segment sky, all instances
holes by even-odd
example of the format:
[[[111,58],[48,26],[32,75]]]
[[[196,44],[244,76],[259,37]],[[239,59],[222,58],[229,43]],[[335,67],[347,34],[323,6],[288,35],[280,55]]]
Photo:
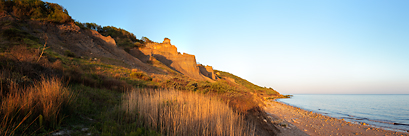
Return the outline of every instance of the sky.
[[[112,1],[104,0],[45,0],[48,2],[57,3],[63,6],[76,21],[83,22],[93,22],[103,26],[113,26],[125,29],[135,34],[139,39],[143,36],[157,42],[162,42],[165,37],[170,38],[172,44],[176,46],[179,52],[183,52],[195,55],[198,63],[211,66],[215,69],[232,73],[260,86],[273,88],[283,94],[409,94],[409,7],[409,1],[405,0],[274,0],[239,1],[241,0],[227,1],[210,0],[202,1],[189,0],[184,1],[152,0],[147,1],[131,0]]]

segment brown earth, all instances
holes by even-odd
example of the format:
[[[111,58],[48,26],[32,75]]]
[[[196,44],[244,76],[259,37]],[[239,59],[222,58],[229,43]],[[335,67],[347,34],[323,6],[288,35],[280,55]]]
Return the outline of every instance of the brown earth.
[[[213,66],[204,66],[200,64],[198,66],[201,74],[205,76],[214,80],[217,79],[217,78],[212,67]]]
[[[196,80],[211,80],[216,78],[208,78],[200,73],[199,68],[196,62],[195,56],[186,53],[182,54],[178,52],[176,47],[170,43],[170,39],[166,38],[162,43],[150,42],[152,43],[146,43],[146,47],[142,48],[133,48],[129,53],[117,46],[115,40],[109,36],[104,36],[94,30],[86,29],[82,29],[73,22],[60,24],[33,20],[24,20],[16,19],[9,14],[4,12],[0,14],[0,21],[9,21],[14,22],[17,24],[28,24],[21,26],[23,30],[36,37],[43,43],[47,43],[47,47],[60,54],[73,53],[75,57],[88,58],[92,60],[99,61],[109,64],[122,66],[124,67],[141,70],[150,74],[167,74],[168,72],[148,64],[148,62],[154,59],[158,60],[167,66],[184,75]],[[3,43],[3,39],[0,43],[6,45],[9,43]],[[0,29],[5,29],[7,28],[0,27]]]
[[[46,47],[58,53],[63,55],[68,52],[74,54],[73,58],[89,59],[95,61],[100,61],[107,64],[122,66],[128,68],[140,70],[145,72],[157,80],[164,80],[169,72],[169,71],[154,66],[148,63],[153,60],[157,60],[164,64],[168,67],[194,80],[204,80],[212,82],[218,79],[211,66],[206,66],[198,65],[194,55],[184,53],[182,54],[178,52],[176,47],[170,43],[170,39],[165,38],[164,43],[147,43],[146,48],[138,48],[132,49],[129,53],[117,46],[114,39],[102,35],[95,30],[81,29],[72,22],[70,23],[59,24],[47,22],[43,22],[34,20],[17,20],[7,14],[0,14],[0,21],[8,21],[15,22],[18,24],[28,24],[21,26],[21,29],[34,36],[38,37],[41,43],[46,43]],[[268,115],[259,107],[255,107],[248,111],[248,118],[255,123],[257,134],[263,136],[274,135],[280,132],[276,125],[272,123]],[[2,40],[0,36],[0,45],[6,45],[11,44],[6,41]],[[234,86],[243,87],[235,83],[234,79],[229,78],[228,81],[230,81]],[[6,28],[0,25],[0,29],[6,29]]]
[[[154,42],[146,44],[146,47],[139,48],[135,48],[130,50],[130,54],[142,61],[146,63],[150,61],[155,59],[161,62],[172,69],[189,77],[198,80],[206,80],[210,81],[216,79],[212,68],[206,67],[204,68],[206,72],[201,72],[204,70],[200,70],[200,67],[198,66],[194,55],[189,54],[185,53],[182,54],[178,52],[176,47],[170,43],[170,39],[166,38],[162,43],[156,43]],[[210,75],[207,73],[211,73]]]
[[[203,75],[200,71],[196,61],[195,56],[185,53],[182,54],[178,52],[176,47],[170,43],[170,39],[166,38],[162,43],[158,43],[154,42],[146,44],[146,47],[142,48],[137,48],[131,49],[129,53],[117,46],[115,40],[109,36],[104,36],[94,30],[86,29],[82,29],[73,22],[58,24],[49,22],[45,22],[33,20],[19,20],[6,13],[0,13],[0,21],[8,21],[15,22],[18,24],[28,24],[22,26],[22,29],[32,35],[39,38],[42,43],[46,43],[47,47],[60,54],[72,53],[76,57],[99,61],[109,64],[121,66],[134,69],[138,69],[149,74],[159,74],[166,75],[170,72],[151,65],[147,62],[154,60],[158,60],[175,71],[196,80],[206,80],[210,81],[215,80],[214,75]],[[209,73],[214,73],[213,70],[206,67]],[[4,45],[9,44],[1,40],[0,43]],[[7,28],[0,27],[0,29],[5,29]]]
[[[40,37],[40,40],[47,41],[47,46],[58,53],[63,54],[68,51],[74,53],[76,57],[88,57],[95,60],[105,61],[106,63],[111,64],[129,67],[136,67],[144,71],[149,72],[158,73],[159,71],[150,66],[143,63],[123,50],[117,47],[114,40],[110,37],[103,36],[94,30],[83,30],[78,27],[74,23],[58,24],[43,22],[33,21],[29,21],[28,23],[30,27],[27,27],[27,31],[36,36]],[[114,61],[108,61],[110,60],[116,60]]]
[[[391,131],[382,129],[367,125],[355,123],[346,122],[346,121],[330,117],[315,113],[274,101],[270,101],[266,102],[267,105],[264,110],[268,113],[270,117],[277,118],[273,122],[278,125],[281,132],[277,135],[288,136],[293,136],[295,135],[300,136],[304,135],[323,136],[333,136],[337,135],[348,136],[356,135],[373,136],[409,136],[409,133]]]

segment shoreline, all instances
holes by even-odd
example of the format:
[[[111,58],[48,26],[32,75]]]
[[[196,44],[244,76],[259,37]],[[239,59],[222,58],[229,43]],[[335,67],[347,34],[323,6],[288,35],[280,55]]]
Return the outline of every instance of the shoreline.
[[[278,134],[282,136],[291,135],[366,135],[370,136],[383,135],[388,135],[409,136],[409,132],[400,131],[388,130],[374,126],[359,123],[349,122],[345,121],[345,120],[332,117],[314,112],[305,110],[294,106],[289,105],[285,103],[273,100],[271,101],[267,101],[265,102],[267,106],[263,109],[273,118],[279,119],[273,121],[278,127],[282,133]]]
[[[370,126],[372,127],[381,129],[389,131],[401,132],[405,133],[409,133],[409,130],[405,131],[405,130],[391,128],[379,126],[371,124],[370,124],[363,122],[359,122],[358,120],[351,118],[347,119],[349,118],[342,119],[342,118],[333,117],[329,115],[325,115],[327,114],[325,112],[319,113],[321,112],[314,111],[299,107],[290,104],[285,102],[277,101],[278,99],[274,99],[273,101],[280,103],[303,110],[310,112],[311,112],[323,115],[323,116],[327,116],[328,117],[337,119],[346,121],[347,122],[355,124],[366,124],[366,126]],[[394,122],[388,122],[386,123],[394,124]],[[368,118],[368,121],[372,121],[374,120],[369,120]],[[279,98],[279,99],[283,99],[284,98]]]

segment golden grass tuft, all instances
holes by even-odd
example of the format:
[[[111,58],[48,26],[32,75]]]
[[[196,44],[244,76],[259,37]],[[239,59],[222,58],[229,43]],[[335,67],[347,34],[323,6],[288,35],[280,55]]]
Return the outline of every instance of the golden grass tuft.
[[[246,122],[243,116],[235,112],[226,104],[222,102],[217,98],[204,96],[204,95],[192,92],[186,92],[171,90],[138,89],[127,93],[124,98],[122,108],[126,111],[127,115],[134,116],[130,119],[138,121],[144,127],[155,130],[165,135],[233,135],[231,136],[240,135],[254,135],[254,125]]]
[[[133,69],[130,71],[134,72],[138,72],[138,69]]]
[[[1,100],[0,111],[0,115],[2,118],[0,121],[0,134],[8,135],[9,134],[13,134],[15,130],[21,126],[21,124],[25,124],[26,129],[32,124],[40,117],[40,120],[38,126],[41,127],[44,125],[55,127],[62,118],[60,112],[64,105],[68,105],[72,98],[72,94],[63,85],[60,79],[56,78],[52,78],[48,79],[43,78],[39,83],[31,87],[24,88],[20,87],[12,87],[13,90],[9,92],[9,94],[2,96]]]

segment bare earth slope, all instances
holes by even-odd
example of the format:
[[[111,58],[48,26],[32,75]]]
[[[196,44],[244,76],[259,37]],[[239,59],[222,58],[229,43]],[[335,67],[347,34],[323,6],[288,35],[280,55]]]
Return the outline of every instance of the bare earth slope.
[[[129,67],[138,68],[144,71],[149,72],[160,72],[152,67],[143,63],[123,50],[117,47],[115,41],[111,37],[107,37],[103,36],[94,30],[85,30],[81,29],[73,23],[61,24],[47,23],[35,21],[30,21],[29,23],[31,27],[27,27],[27,30],[33,34],[44,39],[47,35],[47,46],[51,48],[55,51],[59,53],[63,54],[68,51],[72,52],[78,57],[89,57],[92,59],[104,61],[107,63],[111,63],[115,65],[120,65]]]
[[[46,48],[52,51],[50,54],[45,54],[51,59],[62,59],[51,54],[57,53],[64,58],[98,61],[105,64],[120,66],[133,71],[143,71],[141,75],[147,74],[147,77],[152,76],[159,77],[160,79],[154,80],[147,78],[145,82],[154,82],[155,87],[162,87],[159,85],[168,83],[175,84],[179,86],[188,86],[191,82],[190,87],[198,88],[216,93],[226,99],[231,99],[230,104],[232,105],[236,104],[236,107],[244,107],[247,117],[250,121],[255,123],[257,135],[274,135],[280,132],[272,122],[267,118],[266,114],[258,105],[258,95],[253,99],[252,96],[247,96],[253,92],[258,92],[257,94],[281,95],[274,90],[261,87],[255,87],[247,88],[246,85],[237,83],[233,80],[229,82],[225,79],[219,77],[213,70],[212,66],[206,66],[198,65],[194,55],[184,53],[182,54],[178,52],[176,46],[170,44],[170,40],[166,38],[163,43],[148,43],[145,48],[138,48],[134,49],[138,54],[130,54],[121,48],[117,46],[115,40],[109,36],[104,36],[94,30],[81,28],[73,22],[61,23],[54,23],[45,21],[16,19],[10,14],[4,12],[0,14],[0,23],[8,25],[0,25],[0,32],[4,32],[14,26],[13,31],[18,34],[22,33],[27,36],[33,37],[31,42],[26,44],[24,40],[18,40],[14,43],[12,41],[4,40],[8,35],[0,33],[0,46],[7,47],[18,42],[16,45],[23,43],[34,48],[41,49],[44,42]],[[179,73],[174,75],[165,68],[161,67],[156,67],[149,61],[157,60]],[[66,61],[66,66],[77,67],[80,63],[72,63],[72,61]],[[107,84],[115,80],[105,80]],[[86,77],[81,75],[75,75],[79,78]],[[17,35],[14,37],[22,38]],[[257,86],[252,83],[251,86]],[[223,92],[228,90],[231,92]]]

